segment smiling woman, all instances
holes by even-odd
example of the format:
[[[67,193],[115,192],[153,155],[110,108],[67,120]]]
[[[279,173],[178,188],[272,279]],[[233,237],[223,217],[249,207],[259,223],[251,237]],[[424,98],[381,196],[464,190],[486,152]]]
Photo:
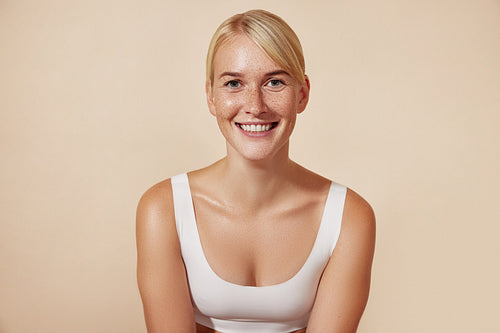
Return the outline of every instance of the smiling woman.
[[[306,76],[302,84],[272,60],[258,45],[245,35],[237,35],[223,43],[219,48],[213,60],[212,68],[214,79],[207,82],[207,99],[210,111],[216,117],[221,130],[228,143],[228,149],[238,150],[239,154],[251,160],[264,160],[277,154],[288,155],[288,140],[294,127],[297,114],[305,109],[309,93],[309,82]]]
[[[208,53],[206,92],[208,106],[226,140],[227,156],[205,168],[172,177],[150,188],[142,197],[137,212],[138,278],[148,332],[305,332],[355,332],[368,298],[375,234],[375,217],[368,203],[351,190],[303,168],[289,158],[289,142],[298,114],[304,111],[308,102],[310,85],[305,69],[300,43],[294,32],[280,17],[262,10],[254,10],[228,18],[214,34]]]

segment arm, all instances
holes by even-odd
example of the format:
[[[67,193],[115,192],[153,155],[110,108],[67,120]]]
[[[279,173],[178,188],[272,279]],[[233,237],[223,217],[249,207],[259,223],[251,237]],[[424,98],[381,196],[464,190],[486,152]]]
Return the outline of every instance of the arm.
[[[185,270],[181,254],[175,223],[171,185],[169,180],[154,186],[145,193],[138,204],[136,228],[137,246],[137,276],[139,289],[143,304],[146,324],[149,333],[186,332],[196,332],[194,317]]]
[[[374,251],[375,239],[375,217],[372,209],[366,201],[353,191],[349,190],[347,192],[342,222],[342,227],[338,242],[321,278],[315,302],[307,328],[308,333],[326,332],[337,333],[355,333],[367,302],[370,286],[371,268]]]

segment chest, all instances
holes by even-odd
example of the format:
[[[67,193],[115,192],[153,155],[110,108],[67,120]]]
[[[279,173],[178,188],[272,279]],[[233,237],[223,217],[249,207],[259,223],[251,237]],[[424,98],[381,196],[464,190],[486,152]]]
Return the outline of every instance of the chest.
[[[328,244],[323,222],[321,207],[316,213],[294,210],[281,214],[266,214],[265,220],[257,214],[253,217],[214,214],[214,211],[201,209],[195,204],[196,219],[194,229],[190,236],[184,238],[182,249],[197,322],[205,325],[223,328],[229,330],[235,328],[235,320],[241,325],[249,326],[249,331],[282,331],[282,327],[301,328],[307,324],[308,317],[313,305],[320,278],[329,257]],[[311,215],[318,215],[315,222]],[[243,324],[238,320],[245,318]],[[188,242],[195,239],[196,243]]]
[[[297,330],[305,327],[313,305],[320,279],[334,248],[340,232],[343,204],[346,188],[332,183],[326,199],[324,195],[318,200],[305,201],[301,204],[292,205],[290,209],[276,209],[271,212],[248,214],[225,212],[215,205],[207,204],[191,195],[186,175],[172,178],[176,226],[192,299],[196,322],[219,331],[280,332]]]
[[[245,213],[220,208],[205,201],[193,199],[197,229],[201,245],[206,261],[214,273],[223,280],[239,285],[248,286],[266,286],[279,284],[292,278],[303,266],[310,254],[315,242],[321,222],[324,205],[324,201],[312,199],[297,205],[265,212]]]

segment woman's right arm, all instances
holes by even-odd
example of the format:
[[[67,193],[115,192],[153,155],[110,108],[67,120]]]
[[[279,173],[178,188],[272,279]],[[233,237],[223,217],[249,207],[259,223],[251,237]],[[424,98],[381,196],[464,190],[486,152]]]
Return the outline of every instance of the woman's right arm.
[[[170,179],[154,186],[145,193],[138,204],[136,226],[137,250],[137,276],[139,289],[142,300],[148,333],[166,333],[170,332],[191,333],[196,332],[193,309],[190,297],[187,279],[183,262],[181,255],[180,246],[176,230]]]

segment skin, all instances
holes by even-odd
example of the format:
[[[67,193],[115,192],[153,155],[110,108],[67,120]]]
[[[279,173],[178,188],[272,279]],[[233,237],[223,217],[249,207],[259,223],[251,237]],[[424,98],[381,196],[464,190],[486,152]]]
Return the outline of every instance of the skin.
[[[284,282],[294,276],[306,261],[315,240],[329,187],[330,181],[302,167],[288,158],[289,140],[298,114],[304,111],[308,101],[310,85],[308,79],[302,84],[285,72],[246,36],[238,36],[220,47],[214,59],[214,81],[207,84],[207,100],[210,112],[215,116],[227,144],[227,156],[214,164],[188,174],[202,247],[210,267],[222,279],[240,285],[263,286]],[[173,332],[215,332],[208,328],[195,324],[186,275],[176,231],[170,179],[150,188],[140,200],[137,212],[138,282],[143,303],[148,333]],[[347,333],[355,332],[368,298],[371,268],[375,239],[375,217],[369,203],[348,188],[339,240],[323,274],[307,328],[296,332],[324,332]],[[273,124],[273,128],[264,134],[245,133],[237,124]]]

